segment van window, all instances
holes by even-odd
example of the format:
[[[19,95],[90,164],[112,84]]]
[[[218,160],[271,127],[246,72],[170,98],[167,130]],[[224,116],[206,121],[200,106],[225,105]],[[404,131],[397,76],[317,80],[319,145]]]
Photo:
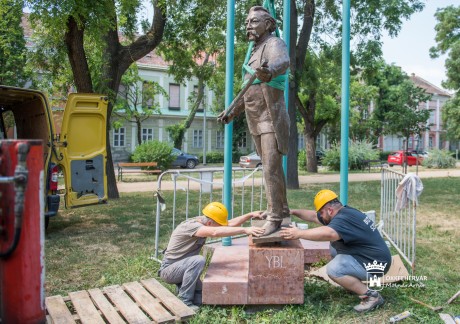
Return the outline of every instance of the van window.
[[[0,122],[0,139],[14,139],[16,134],[15,133],[15,125],[14,116],[12,112],[8,110],[9,111],[3,111],[1,115]]]

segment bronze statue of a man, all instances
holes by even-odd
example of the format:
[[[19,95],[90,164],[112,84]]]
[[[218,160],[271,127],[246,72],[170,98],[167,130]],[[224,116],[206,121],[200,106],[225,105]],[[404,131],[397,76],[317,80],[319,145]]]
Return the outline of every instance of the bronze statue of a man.
[[[283,77],[289,66],[290,61],[286,45],[282,39],[272,35],[276,28],[276,22],[266,9],[260,6],[251,7],[246,20],[246,28],[249,41],[255,41],[249,61],[244,67],[246,72],[244,78],[246,83],[254,73],[258,77],[247,90],[242,98],[235,103],[233,110],[222,112],[218,117],[218,121],[227,123],[244,110],[246,114],[249,130],[253,137],[257,152],[262,159],[268,209],[266,213],[267,221],[264,226],[265,231],[264,235],[268,235],[280,228],[283,217],[289,217],[289,210],[286,195],[286,187],[282,163],[282,155],[287,154],[288,148],[289,126],[289,118],[285,107],[284,94],[284,81]]]

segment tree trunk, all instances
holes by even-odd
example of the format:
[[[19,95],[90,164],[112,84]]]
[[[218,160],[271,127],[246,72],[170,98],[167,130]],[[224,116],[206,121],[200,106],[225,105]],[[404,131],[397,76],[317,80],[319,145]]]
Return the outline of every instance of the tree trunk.
[[[287,159],[287,188],[292,189],[299,189],[298,164],[298,132],[296,120],[296,82],[294,78],[293,82],[289,82],[288,93],[288,113],[290,121],[289,148]],[[291,75],[296,75],[296,51],[297,29],[297,12],[295,0],[291,0],[290,39],[290,45],[289,49],[290,53],[290,70]]]
[[[139,118],[135,118],[135,122],[137,129],[137,143],[138,145],[142,144],[142,135],[141,131],[142,129],[141,120]]]
[[[92,93],[93,91],[92,81],[84,48],[84,29],[83,22],[80,27],[73,16],[69,16],[67,23],[67,30],[64,36],[65,43],[67,48],[68,57],[72,70],[77,92]]]
[[[306,155],[307,160],[306,163],[306,168],[308,172],[312,172],[316,173],[318,172],[316,156],[316,137],[313,132],[306,128],[305,131]]]
[[[107,153],[107,162],[106,166],[107,182],[108,195],[109,199],[119,198],[119,194],[115,174],[113,161],[111,152],[111,148],[109,138],[109,133],[110,129],[108,126],[106,131],[107,145],[106,149]],[[109,124],[109,119],[108,117],[107,123]]]

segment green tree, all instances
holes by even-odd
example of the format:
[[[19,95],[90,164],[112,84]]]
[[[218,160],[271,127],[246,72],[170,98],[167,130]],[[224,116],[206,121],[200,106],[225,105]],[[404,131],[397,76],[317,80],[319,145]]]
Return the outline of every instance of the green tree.
[[[0,15],[2,18],[0,22],[0,84],[14,86],[23,87],[28,80],[29,75],[24,69],[26,61],[26,42],[24,36],[24,31],[21,25],[22,10],[23,6],[23,1],[17,0],[0,0]]]
[[[329,123],[340,121],[340,109],[338,97],[340,96],[340,79],[336,76],[340,75],[340,49],[337,45],[334,49],[326,47],[317,55],[312,52],[308,53],[306,59],[299,90],[297,107],[303,122],[303,133],[305,140],[307,161],[306,168],[308,172],[317,172],[316,149],[316,138],[324,127]]]
[[[113,108],[113,103],[121,81],[122,76],[132,63],[143,57],[157,47],[162,38],[166,19],[166,13],[163,5],[156,0],[152,0],[153,10],[153,17],[150,23],[144,22],[144,26],[149,26],[143,35],[137,35],[138,15],[143,6],[142,1],[138,0],[108,0],[94,1],[84,0],[76,2],[72,0],[64,0],[57,2],[53,0],[30,0],[25,2],[31,10],[31,20],[35,28],[39,26],[45,31],[42,35],[46,39],[41,43],[50,45],[50,47],[38,49],[45,53],[41,60],[48,64],[62,64],[62,57],[66,56],[72,72],[72,79],[70,85],[74,86],[78,92],[99,92],[109,94],[111,100],[108,107],[107,138],[110,127],[110,118]],[[117,189],[110,146],[107,142],[108,162],[107,160],[108,193],[110,198],[118,198],[119,194]],[[59,71],[60,67],[50,66],[50,71]],[[120,41],[120,34],[124,36]]]
[[[321,112],[317,109],[314,97],[309,96],[307,102],[300,99],[303,75],[305,71],[307,53],[311,51],[319,53],[323,46],[329,44],[330,49],[335,44],[339,44],[341,37],[341,2],[308,0],[298,2],[291,0],[291,27],[290,49],[291,57],[291,69],[292,77],[289,98],[290,105],[289,109],[291,120],[293,119],[293,109],[303,110],[302,117],[308,133],[314,134],[321,126],[320,119],[315,116]],[[401,27],[402,21],[423,8],[423,1],[399,0],[390,2],[375,0],[358,0],[351,3],[351,27],[350,36],[353,43],[351,64],[355,67],[357,61],[362,69],[371,70],[374,61],[382,56],[380,39],[385,29],[391,36],[396,36]],[[297,176],[297,155],[294,149],[288,156],[288,186],[292,188],[290,184]],[[315,161],[315,136],[309,136],[307,146],[308,160]],[[297,134],[296,129],[291,130],[290,143],[295,142]],[[297,28],[297,21],[301,22],[300,28]],[[311,170],[315,173],[315,167]],[[291,123],[292,128],[296,125]]]
[[[385,134],[397,135],[405,139],[405,151],[408,150],[409,139],[411,135],[419,135],[427,129],[427,124],[430,114],[430,110],[424,109],[420,109],[420,103],[425,102],[431,98],[431,95],[427,94],[424,89],[417,87],[408,79],[397,85],[395,85],[390,94],[388,100],[393,100],[395,107],[384,114],[385,118],[383,125],[383,129]]]
[[[452,140],[460,140],[460,97],[457,92],[457,94],[445,103],[442,109],[443,126],[446,130],[448,138]]]
[[[197,111],[201,108],[207,109],[204,99],[204,92],[207,85],[215,71],[215,58],[225,45],[225,36],[223,32],[225,28],[226,7],[224,2],[216,2],[212,0],[203,0],[199,2],[194,2],[187,0],[180,0],[168,2],[168,21],[165,27],[164,38],[157,51],[169,62],[168,72],[173,75],[176,81],[181,83],[196,78],[198,82],[196,87],[188,99],[191,106],[189,115],[180,123],[167,127],[176,148],[181,149],[185,132],[191,126]]]
[[[449,6],[449,7],[438,9],[435,16],[438,21],[436,27],[435,25],[437,46],[431,48],[430,53],[432,57],[437,57],[441,54],[447,54],[447,58],[445,62],[447,80],[442,83],[444,87],[455,91],[454,96],[444,104],[442,113],[443,125],[447,132],[447,137],[452,140],[460,140],[460,50],[460,7]]]
[[[375,86],[365,84],[361,79],[355,77],[351,79],[350,90],[350,128],[349,132],[351,141],[358,142],[367,141],[373,144],[376,144],[377,137],[374,132],[375,124],[371,117],[371,109],[374,100],[377,96],[378,88]]]
[[[142,122],[149,118],[154,114],[160,112],[160,107],[158,101],[154,98],[160,94],[167,97],[166,91],[156,82],[150,81],[145,81],[139,77],[137,65],[132,65],[125,73],[121,80],[121,88],[116,98],[113,111],[116,116],[129,122],[134,122],[137,127],[137,141],[138,145],[142,144]]]

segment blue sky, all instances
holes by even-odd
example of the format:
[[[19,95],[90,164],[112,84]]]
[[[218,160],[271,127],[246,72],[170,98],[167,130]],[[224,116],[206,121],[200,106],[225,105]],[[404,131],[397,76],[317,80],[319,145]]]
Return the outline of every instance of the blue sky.
[[[441,81],[446,79],[445,72],[444,63],[446,56],[442,56],[437,59],[431,59],[429,55],[429,48],[436,45],[435,40],[435,29],[436,21],[434,14],[438,8],[443,8],[452,5],[457,6],[460,4],[458,0],[427,0],[424,10],[411,16],[410,20],[404,22],[398,37],[393,39],[388,36],[383,37],[383,48],[384,58],[387,63],[394,63],[399,66],[409,75],[413,73],[441,88]]]

